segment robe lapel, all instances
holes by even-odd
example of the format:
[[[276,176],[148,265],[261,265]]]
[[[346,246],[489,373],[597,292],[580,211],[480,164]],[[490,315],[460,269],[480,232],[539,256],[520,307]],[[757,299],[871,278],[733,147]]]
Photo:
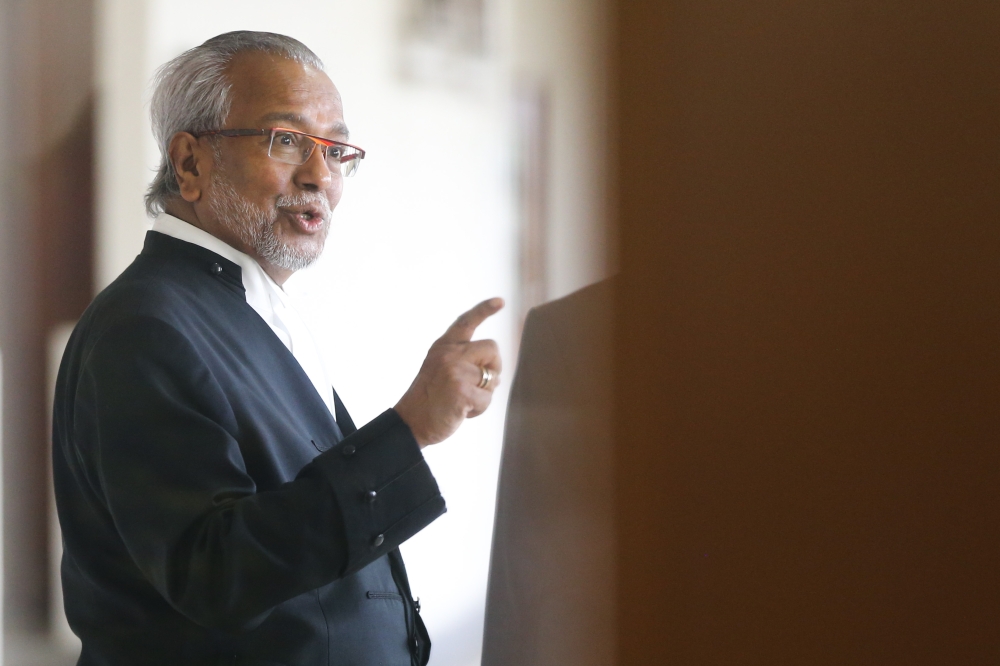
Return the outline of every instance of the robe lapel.
[[[357,430],[355,425],[335,389],[333,391],[335,407],[335,415],[336,421],[343,436],[348,436]]]

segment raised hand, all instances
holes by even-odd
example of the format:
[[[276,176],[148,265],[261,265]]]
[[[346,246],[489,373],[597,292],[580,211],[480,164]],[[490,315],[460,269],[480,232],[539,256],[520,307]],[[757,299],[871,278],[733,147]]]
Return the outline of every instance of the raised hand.
[[[460,316],[431,347],[413,383],[395,406],[396,411],[410,428],[421,447],[440,442],[453,434],[465,419],[477,416],[485,411],[490,404],[493,392],[499,384],[502,365],[498,347],[494,340],[471,340],[477,327],[503,307],[504,303],[501,298],[493,298],[482,302]]]

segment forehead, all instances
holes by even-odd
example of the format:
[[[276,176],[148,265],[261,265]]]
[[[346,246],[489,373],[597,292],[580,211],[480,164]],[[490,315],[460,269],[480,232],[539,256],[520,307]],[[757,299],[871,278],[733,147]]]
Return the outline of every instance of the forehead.
[[[273,126],[286,126],[317,134],[344,133],[342,105],[339,92],[324,72],[282,57],[260,52],[253,52],[237,55],[226,69],[231,85],[231,107],[226,126],[232,128],[253,128]]]

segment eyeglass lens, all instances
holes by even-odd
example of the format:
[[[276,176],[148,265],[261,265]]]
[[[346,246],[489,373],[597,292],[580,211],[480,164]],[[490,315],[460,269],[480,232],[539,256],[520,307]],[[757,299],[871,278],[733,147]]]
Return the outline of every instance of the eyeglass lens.
[[[292,132],[273,132],[268,153],[270,157],[281,162],[296,165],[304,164],[317,146],[317,142],[305,135]],[[320,150],[325,150],[325,155],[328,168],[332,171],[338,171],[345,177],[352,176],[357,171],[361,158],[361,153],[352,147],[339,144],[328,146],[319,145]]]

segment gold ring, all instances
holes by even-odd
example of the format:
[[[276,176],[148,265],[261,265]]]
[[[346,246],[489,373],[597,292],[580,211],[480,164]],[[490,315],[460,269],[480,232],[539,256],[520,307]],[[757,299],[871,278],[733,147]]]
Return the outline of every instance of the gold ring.
[[[478,388],[483,389],[487,388],[493,377],[493,375],[491,371],[485,367],[481,367],[482,374],[481,379],[478,385]]]

